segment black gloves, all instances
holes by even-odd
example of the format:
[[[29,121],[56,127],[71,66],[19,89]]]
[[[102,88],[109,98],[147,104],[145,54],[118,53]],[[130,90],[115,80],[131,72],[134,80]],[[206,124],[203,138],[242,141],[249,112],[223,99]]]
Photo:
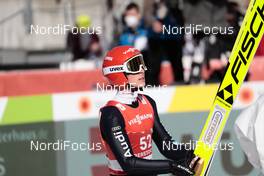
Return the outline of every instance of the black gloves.
[[[187,166],[185,166],[179,163],[175,162],[174,161],[172,168],[173,166],[173,175],[180,176],[190,176],[195,174],[194,170],[190,168]]]
[[[173,166],[173,174],[177,176],[190,176],[195,174],[196,172],[196,175],[199,175],[203,167],[203,160],[199,157],[195,155],[193,150],[189,150],[186,154],[185,158],[181,159],[183,160],[174,161]]]

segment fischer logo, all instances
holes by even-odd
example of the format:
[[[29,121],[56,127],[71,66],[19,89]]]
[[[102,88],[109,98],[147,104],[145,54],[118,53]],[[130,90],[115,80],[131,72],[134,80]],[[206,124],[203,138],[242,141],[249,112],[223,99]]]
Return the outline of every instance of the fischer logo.
[[[248,31],[246,31],[246,35],[244,37],[242,45],[237,56],[234,64],[232,67],[231,73],[234,80],[237,85],[239,83],[239,79],[237,77],[239,71],[242,63],[245,65],[247,64],[255,44],[257,44],[256,43],[255,39],[258,38],[261,33],[261,28],[263,28],[264,16],[264,6],[262,7],[257,7],[257,9],[250,24],[250,30]],[[257,18],[259,18],[263,20],[260,22],[258,28],[255,23]],[[246,53],[246,57],[245,55]]]
[[[123,52],[124,55],[130,52],[134,52],[138,49],[134,48],[129,48],[128,50]]]
[[[136,115],[134,119],[133,117],[133,119],[128,121],[128,122],[130,126],[133,125],[138,124],[138,125],[142,124],[143,119],[144,120],[153,118],[153,116],[150,112],[150,114]]]
[[[125,138],[122,132],[123,131],[119,131],[114,133],[115,138],[119,141],[123,149],[124,150],[125,150],[124,156],[127,157],[131,157],[132,155],[129,147],[127,141],[126,143]]]
[[[228,67],[231,67],[231,75],[233,79],[232,83],[226,87],[224,88],[219,89],[218,96],[219,97],[229,104],[232,105],[234,101],[233,94],[233,93],[229,91],[232,95],[229,98],[225,99],[224,96],[223,91],[225,91],[228,89],[232,91],[232,88],[237,88],[233,86],[239,84],[239,82],[243,81],[243,78],[239,78],[239,75],[241,75],[241,72],[245,71],[245,66],[247,66],[249,62],[247,60],[252,59],[253,49],[258,47],[256,45],[256,39],[261,38],[262,32],[261,33],[264,23],[264,6],[261,7],[257,7],[256,11],[254,13],[252,20],[251,20],[249,29],[246,31],[242,32],[246,34],[240,39],[242,40],[242,44],[236,56],[234,63],[229,63]]]

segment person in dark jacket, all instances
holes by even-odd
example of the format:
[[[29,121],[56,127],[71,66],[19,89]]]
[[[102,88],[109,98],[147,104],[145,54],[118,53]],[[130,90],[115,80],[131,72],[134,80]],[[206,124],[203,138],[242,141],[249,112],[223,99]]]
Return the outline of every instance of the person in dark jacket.
[[[97,57],[101,56],[102,52],[102,48],[100,44],[100,40],[98,35],[97,35],[100,31],[93,27],[91,27],[91,20],[89,16],[83,15],[81,15],[77,17],[76,22],[76,27],[71,30],[68,34],[67,39],[67,50],[71,51],[71,52],[73,56],[72,60],[75,61],[79,59],[88,59],[94,56]]]

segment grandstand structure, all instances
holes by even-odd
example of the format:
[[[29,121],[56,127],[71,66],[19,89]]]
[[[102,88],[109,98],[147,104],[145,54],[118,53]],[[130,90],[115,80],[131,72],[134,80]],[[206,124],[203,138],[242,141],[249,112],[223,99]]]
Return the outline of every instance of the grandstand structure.
[[[63,25],[65,24],[73,26],[74,24],[75,17],[81,14],[88,14],[92,19],[92,25],[99,26],[103,26],[103,20],[105,4],[103,0],[91,0],[87,1],[83,0],[49,0],[45,1],[37,0],[12,0],[8,1],[1,1],[0,4],[0,61],[0,68],[5,70],[24,68],[41,68],[58,67],[59,62],[69,61],[70,57],[65,50],[66,45],[65,42],[67,33],[55,35],[51,34],[38,34],[31,29],[32,25],[35,26],[54,27],[60,24]]]

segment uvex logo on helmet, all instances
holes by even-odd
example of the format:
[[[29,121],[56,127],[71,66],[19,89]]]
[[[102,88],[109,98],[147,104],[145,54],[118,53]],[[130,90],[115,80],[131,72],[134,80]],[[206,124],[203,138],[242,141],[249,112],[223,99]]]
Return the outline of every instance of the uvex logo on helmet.
[[[124,71],[123,67],[112,67],[111,69],[110,67],[110,72],[120,71]]]

